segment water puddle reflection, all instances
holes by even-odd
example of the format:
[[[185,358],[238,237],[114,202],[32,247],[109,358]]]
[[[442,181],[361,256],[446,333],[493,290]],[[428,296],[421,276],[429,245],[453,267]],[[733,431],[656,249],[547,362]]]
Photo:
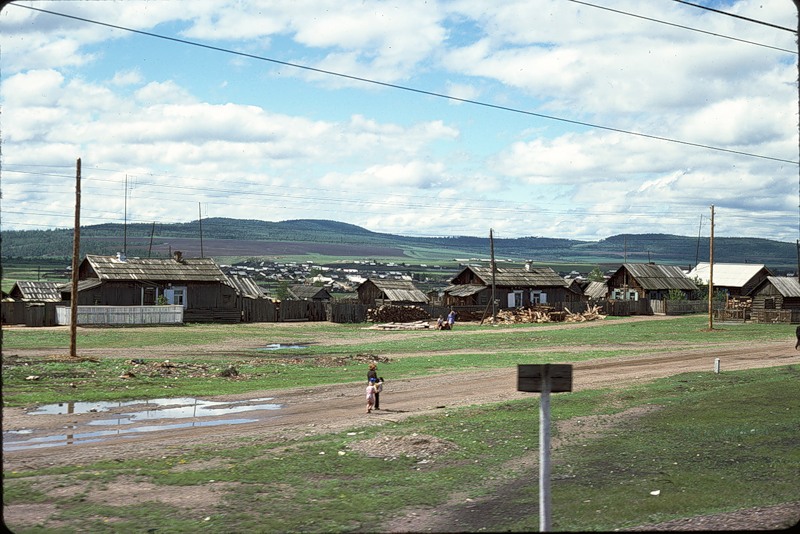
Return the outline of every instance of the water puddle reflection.
[[[81,431],[78,426],[72,425],[65,426],[66,431],[57,435],[40,436],[24,438],[38,433],[37,429],[17,429],[3,432],[3,450],[7,451],[95,442],[114,437],[130,437],[138,433],[197,427],[239,424],[256,422],[260,419],[218,419],[201,421],[195,419],[221,416],[238,413],[264,410],[271,411],[279,410],[283,405],[267,402],[273,398],[249,399],[245,401],[213,401],[191,398],[163,398],[161,399],[110,402],[75,402],[61,403],[42,406],[28,413],[32,415],[72,415],[102,412],[111,412],[108,418],[88,421],[80,427],[87,430],[91,426],[117,427],[116,429],[96,431]],[[192,421],[182,423],[153,425],[141,424],[149,421],[192,418]],[[129,406],[138,408],[119,413],[115,410]]]

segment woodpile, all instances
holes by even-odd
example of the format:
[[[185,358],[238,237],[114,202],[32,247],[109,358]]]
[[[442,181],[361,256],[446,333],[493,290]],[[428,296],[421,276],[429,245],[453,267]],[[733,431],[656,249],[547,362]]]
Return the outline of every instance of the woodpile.
[[[565,319],[566,322],[581,322],[601,319],[605,319],[606,315],[602,315],[600,312],[600,307],[596,305],[581,313],[572,313],[569,309],[565,307],[566,318]]]
[[[430,320],[430,314],[418,306],[381,305],[377,308],[371,308],[367,310],[367,322],[395,323],[408,323],[418,321],[426,321]]]
[[[490,316],[487,322],[498,324],[539,323],[562,322],[577,322],[590,321],[599,319],[603,319],[607,316],[600,314],[600,306],[594,306],[582,313],[574,313],[565,307],[563,311],[557,311],[549,307],[543,306],[535,306],[537,307],[514,309],[516,310],[501,310],[497,312],[497,316],[494,322]]]

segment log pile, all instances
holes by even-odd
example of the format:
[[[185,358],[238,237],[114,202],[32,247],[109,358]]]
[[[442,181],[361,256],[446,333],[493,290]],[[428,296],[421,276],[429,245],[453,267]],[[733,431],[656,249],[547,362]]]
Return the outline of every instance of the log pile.
[[[594,306],[585,312],[579,313],[574,313],[565,307],[564,311],[557,311],[549,307],[543,306],[538,306],[530,308],[523,308],[512,310],[500,310],[495,321],[490,317],[487,322],[498,324],[539,323],[562,322],[581,322],[603,319],[607,316],[600,314],[600,306]]]
[[[565,320],[567,322],[583,322],[601,319],[605,319],[606,315],[602,315],[600,312],[600,307],[596,305],[581,313],[572,313],[568,308],[564,307],[566,315]]]
[[[367,310],[367,322],[394,323],[408,323],[418,321],[426,321],[430,320],[430,314],[418,306],[400,306],[399,305],[382,305],[377,308],[371,308]]]

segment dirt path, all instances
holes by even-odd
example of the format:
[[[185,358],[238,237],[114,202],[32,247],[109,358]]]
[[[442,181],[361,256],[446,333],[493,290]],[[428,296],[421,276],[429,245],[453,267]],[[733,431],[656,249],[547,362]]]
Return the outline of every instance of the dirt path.
[[[3,451],[3,470],[18,471],[63,465],[85,464],[102,460],[180,455],[189,446],[200,444],[217,444],[221,447],[235,446],[248,437],[272,440],[321,433],[343,431],[357,426],[397,421],[410,416],[437,412],[461,406],[502,401],[531,395],[516,391],[516,367],[485,371],[452,373],[423,378],[393,380],[390,375],[380,401],[382,410],[366,415],[363,404],[363,387],[361,383],[272,391],[253,391],[246,395],[213,398],[219,400],[256,404],[266,402],[281,404],[280,410],[248,411],[246,417],[258,421],[235,425],[199,426],[105,437],[100,441],[67,444],[63,434],[97,431],[91,423],[130,410],[129,406],[101,413],[84,413],[64,415],[31,415],[21,408],[3,408],[2,426],[4,431],[26,431],[26,437],[53,437],[60,446]],[[674,352],[573,363],[573,389],[577,391],[605,387],[619,387],[691,371],[713,372],[715,359],[719,358],[722,372],[753,368],[800,364],[800,351],[794,350],[794,339],[781,342],[702,347],[687,345]],[[700,530],[763,529],[800,516],[798,503],[768,509],[748,510],[719,516],[687,519],[670,525],[649,525],[647,530]],[[386,531],[448,531],[461,520],[465,531],[477,531],[482,525],[468,523],[468,517],[489,517],[474,512],[484,506],[491,510],[492,503],[455,502],[440,510],[410,509],[405,516],[382,528]],[[224,420],[229,415],[202,419]],[[418,334],[392,333],[397,337]],[[159,420],[149,420],[148,424],[158,424]],[[598,426],[609,423],[598,421]]]

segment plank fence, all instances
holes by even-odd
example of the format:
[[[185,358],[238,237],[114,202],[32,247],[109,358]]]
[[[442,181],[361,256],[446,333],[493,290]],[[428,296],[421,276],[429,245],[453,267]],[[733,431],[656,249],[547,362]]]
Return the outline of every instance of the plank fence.
[[[160,305],[156,306],[77,306],[77,325],[108,325],[112,326],[123,325],[170,324],[182,324],[184,319],[183,306],[179,305]],[[56,309],[56,321],[58,325],[71,325],[71,307],[59,306]]]

